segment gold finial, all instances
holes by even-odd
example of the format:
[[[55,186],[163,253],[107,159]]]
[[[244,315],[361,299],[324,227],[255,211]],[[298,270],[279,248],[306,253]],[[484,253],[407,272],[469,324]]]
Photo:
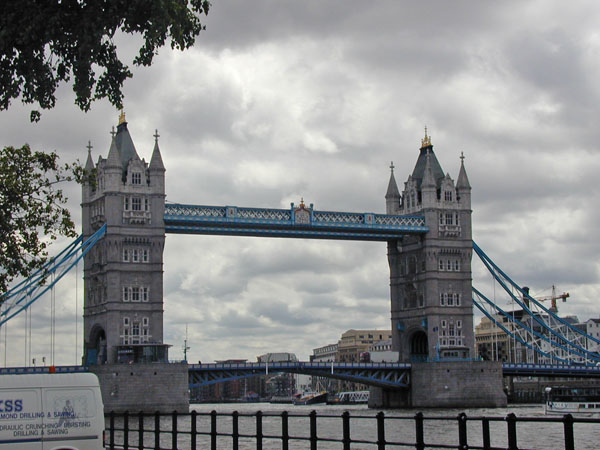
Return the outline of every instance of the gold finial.
[[[304,201],[302,196],[301,198],[300,207],[300,208],[304,209],[305,207]]]
[[[125,114],[123,108],[119,116],[119,125],[120,125],[126,122]]]
[[[425,125],[425,137],[421,140],[421,144],[422,144],[421,148],[424,148],[432,145],[431,142],[431,137],[427,135],[427,128]]]

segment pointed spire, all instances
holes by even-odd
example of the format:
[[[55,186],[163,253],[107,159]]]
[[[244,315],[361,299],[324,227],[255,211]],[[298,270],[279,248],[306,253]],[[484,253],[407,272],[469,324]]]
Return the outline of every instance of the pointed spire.
[[[91,144],[91,141],[88,141],[88,147],[87,145],[88,153],[87,158],[85,166],[85,170],[88,171],[89,171],[93,170],[95,166],[94,165],[91,154],[91,149],[93,148]]]
[[[399,199],[400,195],[394,175],[394,165],[392,161],[390,166],[391,172],[390,179],[389,181],[387,191],[385,197],[387,199],[392,199],[390,198]]]
[[[461,165],[457,181],[457,186],[456,184],[457,189],[471,189],[471,188],[466,172],[464,165],[464,160],[465,158],[463,152],[461,152]]]
[[[117,132],[115,137],[116,145],[119,150],[121,158],[121,165],[124,171],[127,168],[129,161],[133,159],[138,160],[140,159],[130,134],[128,130],[126,121],[120,122],[117,128]],[[122,113],[122,117],[120,119],[124,120],[124,113]]]
[[[111,144],[107,158],[106,167],[115,167],[122,168],[121,160],[121,156],[118,148],[116,142],[116,138],[114,134],[111,140]]]
[[[155,130],[154,139],[155,137],[155,143],[154,147],[149,166],[149,170],[165,170],[160,151],[158,143],[158,137],[160,137],[157,130]]]
[[[429,150],[427,152],[424,171],[422,183],[420,188],[436,188],[436,181],[433,175],[431,164],[431,156]]]

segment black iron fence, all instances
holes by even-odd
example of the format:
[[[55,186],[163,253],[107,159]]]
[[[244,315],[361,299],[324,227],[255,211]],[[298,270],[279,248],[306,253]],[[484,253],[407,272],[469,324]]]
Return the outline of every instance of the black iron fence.
[[[136,413],[106,414],[105,449],[154,449],[158,450],[237,449],[311,449],[378,449],[413,448],[419,450],[440,448],[445,449],[519,450],[532,449],[557,449],[574,450],[578,439],[596,442],[600,426],[600,418],[575,418],[569,414],[562,417],[518,417],[512,413],[504,417],[468,416],[464,413],[454,416],[426,416],[420,412],[412,416],[393,416],[380,412],[374,415],[352,415],[347,411],[340,414],[294,413],[285,412],[277,413],[218,413],[214,411],[204,413],[194,411],[190,413],[152,414]],[[577,449],[593,448],[584,443],[577,442]]]

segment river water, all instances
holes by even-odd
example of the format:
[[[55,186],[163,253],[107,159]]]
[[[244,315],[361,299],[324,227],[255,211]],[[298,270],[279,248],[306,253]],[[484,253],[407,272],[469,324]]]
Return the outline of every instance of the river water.
[[[377,441],[376,410],[369,409],[364,405],[320,405],[298,406],[287,404],[253,403],[237,403],[233,404],[194,404],[189,408],[203,414],[214,410],[218,413],[231,414],[234,410],[239,413],[239,434],[256,435],[256,423],[254,415],[258,411],[263,411],[262,426],[263,435],[280,436],[282,419],[278,415],[285,410],[290,414],[289,421],[289,436],[309,438],[310,432],[308,412],[315,410],[317,414],[317,437],[322,438],[342,439],[342,412],[350,411],[351,440]],[[443,444],[458,447],[458,429],[457,420],[440,420],[441,416],[456,418],[462,411],[469,417],[505,417],[511,412],[520,417],[545,418],[542,405],[511,405],[507,408],[481,409],[437,409],[423,410],[425,444]],[[526,422],[517,424],[517,442],[520,449],[554,450],[564,448],[563,425],[559,423]],[[388,445],[388,449],[414,448],[415,438],[415,423],[412,419],[418,410],[412,409],[389,409],[384,411],[386,418],[385,438],[387,442],[406,443],[402,446]],[[574,424],[576,450],[600,450],[600,423]],[[491,422],[490,423],[491,445],[496,448],[507,448],[507,425],[505,421]],[[481,421],[467,421],[468,443],[470,447],[482,447]],[[232,434],[232,418],[218,415],[217,420],[217,432]],[[198,415],[197,420],[197,431],[206,433],[210,432],[210,416]],[[262,448],[266,450],[281,449],[281,439],[264,438]],[[240,448],[246,450],[256,449],[256,438],[239,438]],[[289,449],[304,450],[310,448],[308,440],[290,440]],[[197,435],[197,449],[210,449],[210,435]],[[232,437],[220,436],[217,442],[217,449],[232,449]],[[342,449],[342,443],[318,441],[318,450]],[[179,433],[177,449],[190,449],[190,436]],[[178,428],[180,432],[190,430],[190,416],[178,418]],[[167,433],[161,437],[161,448],[172,449],[171,435]],[[377,449],[375,444],[352,443],[352,449],[358,450]],[[170,417],[162,417],[161,429],[170,431],[172,422]],[[129,445],[137,444],[136,433],[130,432]],[[153,442],[153,437],[149,434],[144,437],[146,446]],[[147,417],[145,428],[153,428],[153,419]],[[130,428],[137,428],[137,418],[130,420]],[[332,414],[335,418],[319,417]],[[389,419],[389,417],[400,417],[403,419]],[[425,448],[442,448],[430,446]],[[117,443],[122,439],[118,436]],[[369,417],[365,419],[356,416]]]

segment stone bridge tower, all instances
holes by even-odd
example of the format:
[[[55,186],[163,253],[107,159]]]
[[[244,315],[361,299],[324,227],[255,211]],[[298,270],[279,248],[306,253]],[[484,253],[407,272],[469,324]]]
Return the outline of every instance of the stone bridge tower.
[[[405,390],[393,391],[377,388],[371,388],[370,407],[490,407],[506,405],[506,397],[502,390],[502,368],[499,362],[474,361],[474,342],[471,263],[472,251],[471,206],[471,189],[462,158],[456,185],[450,175],[444,173],[435,155],[426,129],[416,164],[401,193],[394,178],[393,165],[386,195],[386,213],[392,214],[424,216],[429,230],[425,235],[404,237],[400,240],[388,242],[388,258],[390,269],[392,348],[399,353],[399,361],[411,363],[410,387]]]
[[[86,255],[84,262],[84,365],[167,361],[167,347],[163,342],[163,251],[165,239],[164,216],[165,194],[165,171],[158,144],[158,134],[155,135],[155,145],[149,164],[139,157],[127,127],[124,113],[121,113],[116,133],[113,128],[111,145],[106,159],[100,157],[95,165],[89,152],[85,169],[97,171],[96,183],[84,184],[82,206],[83,236],[87,238],[106,222],[107,228],[106,236]]]
[[[474,344],[471,287],[471,266],[472,244],[471,221],[471,189],[464,165],[464,157],[461,156],[461,165],[456,185],[449,174],[444,174],[433,150],[431,140],[426,131],[414,170],[405,183],[400,194],[392,171],[386,195],[386,209],[388,214],[416,214],[425,216],[429,232],[423,236],[405,236],[402,240],[388,242],[388,257],[390,268],[392,334],[394,349],[400,353],[400,362],[414,362],[447,358],[472,358]]]

